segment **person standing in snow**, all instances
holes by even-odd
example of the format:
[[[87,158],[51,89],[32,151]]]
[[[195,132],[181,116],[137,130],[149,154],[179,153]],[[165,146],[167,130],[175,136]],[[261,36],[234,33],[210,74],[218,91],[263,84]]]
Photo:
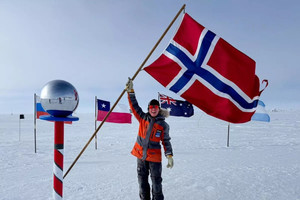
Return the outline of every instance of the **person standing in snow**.
[[[131,79],[129,79],[126,85],[128,95],[128,99],[130,107],[134,115],[139,122],[139,129],[137,139],[133,148],[131,154],[137,157],[137,171],[139,187],[139,195],[141,200],[151,200],[150,190],[150,186],[148,181],[149,171],[152,182],[152,200],[163,200],[164,198],[162,190],[162,179],[161,175],[162,171],[162,164],[161,143],[163,144],[165,155],[168,159],[168,163],[167,168],[173,168],[173,155],[172,146],[170,142],[169,131],[169,125],[165,121],[165,117],[168,117],[169,113],[166,109],[161,109],[158,101],[154,99],[149,102],[148,107],[148,112],[144,113],[140,106],[138,104],[133,88],[133,83]]]

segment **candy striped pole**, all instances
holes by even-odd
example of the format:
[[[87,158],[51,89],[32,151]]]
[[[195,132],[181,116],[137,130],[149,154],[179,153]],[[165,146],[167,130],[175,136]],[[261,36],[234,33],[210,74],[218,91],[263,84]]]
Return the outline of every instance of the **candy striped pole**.
[[[55,200],[59,200],[63,199],[63,172],[64,152],[64,123],[67,122],[78,121],[79,119],[80,118],[74,116],[60,117],[56,117],[49,115],[43,115],[45,116],[40,116],[40,119],[49,121],[54,122],[54,154],[53,175],[53,197]]]
[[[53,199],[58,200],[63,199],[63,171],[64,151],[64,122],[62,121],[55,121],[54,124],[54,156],[53,175]]]

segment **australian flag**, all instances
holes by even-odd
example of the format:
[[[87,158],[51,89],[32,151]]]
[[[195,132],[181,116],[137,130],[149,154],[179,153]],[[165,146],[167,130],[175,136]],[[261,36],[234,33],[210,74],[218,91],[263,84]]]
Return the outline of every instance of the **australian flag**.
[[[189,117],[193,116],[194,112],[194,110],[192,104],[187,101],[176,100],[168,96],[161,94],[159,94],[159,101],[161,105],[161,107],[167,109],[170,113],[171,116],[176,116]]]
[[[186,13],[185,13],[179,28],[168,46],[159,58],[150,65],[143,69],[148,73],[165,87],[176,93],[208,114],[220,119],[233,123],[243,123],[251,120],[251,117],[255,111],[257,106],[259,97],[262,91],[259,91],[260,84],[258,78],[255,74],[255,61],[229,44],[229,43],[201,25]]]

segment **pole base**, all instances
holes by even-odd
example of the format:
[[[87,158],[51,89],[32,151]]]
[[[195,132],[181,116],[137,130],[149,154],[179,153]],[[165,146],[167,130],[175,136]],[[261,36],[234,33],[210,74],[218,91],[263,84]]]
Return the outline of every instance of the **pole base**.
[[[44,115],[39,117],[41,118],[39,119],[50,121],[65,121],[63,122],[70,121],[78,121],[79,119],[79,118],[74,116],[60,117],[56,117],[49,115]]]

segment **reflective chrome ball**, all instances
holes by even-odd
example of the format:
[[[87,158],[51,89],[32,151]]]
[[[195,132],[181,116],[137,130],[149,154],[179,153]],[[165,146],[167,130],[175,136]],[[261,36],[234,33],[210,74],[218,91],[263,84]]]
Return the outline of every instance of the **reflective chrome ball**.
[[[67,82],[63,80],[54,80],[49,82],[42,88],[41,95],[41,104],[45,111],[49,113],[51,115],[55,117],[65,117],[70,115],[75,111],[77,107],[79,102],[79,98],[78,93],[74,86],[68,82]]]

